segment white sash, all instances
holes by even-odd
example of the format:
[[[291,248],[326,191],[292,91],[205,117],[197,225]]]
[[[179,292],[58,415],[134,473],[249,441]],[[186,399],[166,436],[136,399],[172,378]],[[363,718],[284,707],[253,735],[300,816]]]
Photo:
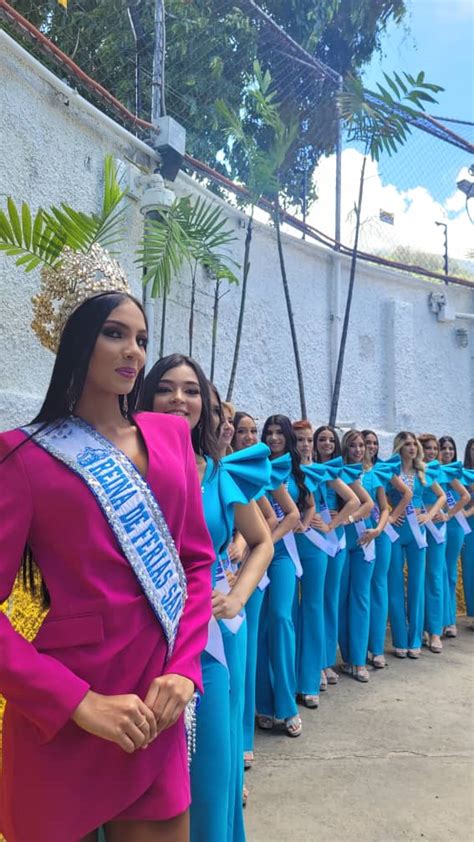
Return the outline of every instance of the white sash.
[[[103,514],[138,580],[165,634],[169,657],[173,649],[186,598],[186,579],[177,550],[165,519],[151,490],[127,456],[82,419],[72,416],[64,421],[47,426],[43,431],[40,424],[28,426],[23,430],[34,442],[68,467],[83,480],[98,502]]]
[[[306,533],[308,538],[331,557],[335,557],[335,556],[339,550],[339,541],[335,530],[332,530],[328,533],[323,535],[315,530],[311,530],[311,532],[315,532],[318,537],[319,538],[315,540]],[[327,524],[331,523],[332,518],[328,507],[324,501],[320,506],[320,510],[319,513],[323,521]]]
[[[363,552],[365,561],[371,563],[375,560],[376,554],[375,546],[375,542],[373,539],[366,545],[360,545]],[[363,520],[354,522],[355,529],[359,539],[361,538],[363,534],[368,530]]]
[[[258,587],[262,592],[267,587],[270,582],[270,580],[266,572],[264,574],[259,583],[258,582]]]
[[[383,530],[383,531],[388,537],[392,543],[396,542],[400,536],[391,524],[387,522]],[[380,517],[380,510],[378,505],[374,505],[373,509],[371,514],[375,521],[377,525]]]
[[[338,553],[338,541],[331,541],[328,536],[332,533],[323,534],[311,527],[303,533],[308,540],[325,553],[333,558]]]
[[[446,536],[447,532],[446,528],[446,524],[444,521],[438,528],[432,521],[428,521],[425,525],[426,528],[430,533],[437,544],[441,544],[446,542]],[[427,509],[423,506],[424,512]]]
[[[421,531],[413,505],[409,503],[405,511],[405,514],[411,530],[416,542],[419,549],[423,549],[427,547],[427,543],[426,538]]]
[[[303,571],[295,539],[293,532],[288,532],[282,539],[285,545],[287,551],[295,567],[296,574],[298,578],[301,578]],[[277,518],[280,523],[285,516],[283,511],[277,502],[272,498],[271,503]]]
[[[228,594],[231,589],[221,559],[218,558],[216,564],[216,576],[215,589],[224,594]],[[231,619],[223,619],[221,622],[234,634],[238,631],[245,618],[245,612],[243,609],[237,616]]]
[[[205,651],[224,666],[227,667],[227,662],[225,654],[223,638],[222,637],[222,633],[218,623],[214,617],[212,616],[209,622],[208,629],[208,640],[205,649]]]
[[[465,535],[470,534],[472,530],[468,522],[466,517],[462,511],[458,511],[454,516],[457,521],[463,529]],[[446,492],[448,507],[451,509],[456,505],[457,501],[451,489],[447,489]]]

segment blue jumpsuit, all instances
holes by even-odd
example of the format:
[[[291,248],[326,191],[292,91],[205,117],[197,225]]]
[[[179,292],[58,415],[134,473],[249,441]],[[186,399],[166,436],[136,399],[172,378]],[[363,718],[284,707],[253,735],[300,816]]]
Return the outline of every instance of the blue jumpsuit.
[[[324,624],[324,585],[328,561],[328,555],[324,550],[312,543],[304,533],[296,533],[295,538],[303,571],[300,589],[300,599],[297,605],[297,632],[296,671],[297,693],[303,695],[319,695],[321,669],[325,667],[326,656],[325,652],[326,648]],[[308,487],[315,493],[316,509],[320,511],[316,491],[322,481],[328,478],[328,474],[323,463],[315,463],[309,466],[302,466]],[[322,532],[322,538],[327,537]]]
[[[260,614],[264,596],[264,589],[257,587],[246,605],[247,637],[247,653],[245,675],[245,696],[243,725],[244,731],[244,752],[253,752],[254,742],[256,699],[256,680],[258,633]],[[270,487],[275,490],[283,483],[287,481],[291,468],[291,458],[289,454],[284,455],[271,461],[271,470]]]
[[[456,588],[458,573],[458,561],[464,541],[465,535],[462,527],[454,517],[447,522],[447,534],[445,558],[443,625],[448,626],[456,624],[457,609],[456,604]],[[441,474],[440,483],[448,498],[448,508],[459,500],[459,494],[450,486],[450,482],[454,479],[462,480],[464,468],[461,461],[441,466]]]
[[[428,529],[426,535],[428,546],[426,552],[425,598],[425,617],[424,628],[431,635],[441,635],[443,626],[443,610],[444,600],[446,560],[446,525],[434,524],[440,535],[444,535],[444,541],[439,544]],[[437,496],[430,487],[424,487],[422,495],[423,502],[426,508],[430,508],[438,500]],[[434,466],[436,462],[431,462],[429,466]]]
[[[339,607],[339,646],[344,663],[361,666],[365,664],[367,655],[370,621],[370,599],[371,581],[374,569],[374,561],[366,561],[362,547],[358,543],[358,535],[354,523],[346,527],[347,552],[341,579],[341,585]],[[346,465],[341,475],[341,479],[349,484],[360,478],[363,483],[362,466],[358,465]],[[365,520],[365,528],[371,528],[371,521]],[[349,468],[353,470],[355,475],[350,476],[346,473]]]
[[[324,623],[326,644],[325,649],[324,670],[336,664],[338,635],[339,607],[339,602],[342,573],[346,556],[346,542],[344,526],[336,528],[336,534],[339,540],[339,550],[334,557],[328,557],[327,567],[324,585]],[[331,511],[338,511],[338,496],[328,480],[321,483],[315,495],[318,512],[324,507]],[[341,457],[337,457],[322,464],[323,464],[332,480],[337,479],[345,465]]]
[[[462,565],[463,585],[466,608],[466,612],[469,617],[474,617],[474,514],[467,519],[468,523],[471,528],[471,533],[466,535],[462,552]],[[462,483],[471,492],[471,505],[474,504],[474,469],[470,469],[464,468]]]
[[[388,579],[389,597],[389,613],[393,646],[398,649],[420,649],[422,644],[422,636],[424,621],[424,598],[426,555],[426,547],[419,547],[407,517],[401,526],[394,526],[400,537],[393,545]],[[436,476],[430,476],[426,471],[426,486],[423,486],[417,474],[412,476],[413,497],[407,512],[412,509],[421,509],[423,505],[423,488],[429,487],[436,480]],[[394,508],[401,498],[400,493],[391,487],[388,491],[389,501]],[[408,570],[407,596],[405,601],[404,567],[406,561]],[[419,526],[421,540],[426,543],[426,531],[424,526]],[[411,486],[410,479],[401,474],[402,480]]]
[[[246,621],[234,635],[222,620],[218,624],[223,639],[226,666],[206,651],[202,654],[202,664],[204,692],[197,714],[196,749],[191,766],[191,785],[190,836],[191,842],[243,842],[245,835],[242,806],[243,774],[243,716],[246,645]],[[261,496],[268,484],[270,472],[268,457],[269,450],[265,445],[259,444],[243,451],[224,457],[215,470],[212,460],[208,459],[202,484],[204,513],[217,558],[227,547],[232,537],[235,503],[246,504],[253,498]],[[212,571],[214,584],[216,580],[216,562]]]
[[[267,572],[271,582],[265,591],[261,613],[258,640],[256,707],[259,714],[273,716],[277,719],[285,720],[297,715],[296,697],[296,673],[295,666],[296,650],[295,619],[294,612],[297,583],[297,570],[282,538],[275,545],[274,557]],[[299,493],[294,476],[290,474],[287,490],[294,501],[298,500]],[[269,498],[273,505],[271,494]]]
[[[376,558],[371,584],[370,605],[370,623],[368,648],[373,656],[382,655],[384,651],[386,630],[388,615],[388,573],[390,565],[392,542],[384,530],[375,540]],[[400,457],[396,455],[385,461],[378,460],[371,470],[364,475],[362,483],[376,504],[377,487],[383,486],[386,491],[392,477],[400,472]],[[372,514],[371,519],[374,527],[378,522],[378,507]]]

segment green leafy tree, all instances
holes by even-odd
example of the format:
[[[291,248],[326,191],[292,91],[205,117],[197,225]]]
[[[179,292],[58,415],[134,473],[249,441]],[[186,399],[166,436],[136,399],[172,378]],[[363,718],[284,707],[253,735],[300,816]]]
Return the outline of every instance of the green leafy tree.
[[[378,161],[382,152],[390,155],[395,154],[404,143],[411,132],[410,122],[425,110],[425,103],[436,103],[433,94],[443,90],[440,86],[426,82],[424,73],[420,72],[416,78],[407,73],[388,75],[384,73],[385,85],[378,84],[376,93],[365,90],[360,79],[350,75],[346,78],[344,88],[339,97],[341,116],[347,128],[349,141],[361,143],[363,147],[363,157],[359,182],[358,198],[355,205],[356,225],[352,253],[349,283],[329,420],[332,425],[336,424],[340,394],[355,278],[363,196],[365,169],[368,158]]]
[[[337,130],[336,85],[330,78],[317,81],[309,67],[288,56],[284,42],[270,51],[266,36],[250,3],[224,3],[220,0],[166,0],[166,63],[165,98],[167,110],[186,127],[188,152],[244,184],[248,179],[248,160],[245,152],[236,151],[231,160],[222,161],[219,153],[226,141],[215,103],[222,99],[237,114],[245,94],[248,76],[256,56],[268,68],[278,92],[281,119],[287,125],[299,120],[300,132],[280,172],[280,188],[294,206],[302,203],[303,179],[311,186],[313,173],[321,154],[333,152]],[[107,88],[133,112],[135,105],[135,62],[138,54],[141,83],[141,118],[150,119],[154,37],[153,23],[155,0],[81,0],[80,4],[71,0],[67,13],[59,5],[48,0],[32,4],[30,0],[17,0],[15,6],[95,79]],[[401,22],[405,13],[405,0],[290,0],[261,0],[261,7],[307,52],[343,75],[361,68],[380,47],[381,36],[391,20]],[[261,148],[267,148],[271,141],[271,129],[247,114],[245,129],[248,135],[252,134]],[[128,9],[132,6],[138,37],[134,42]],[[309,199],[316,197],[310,187]]]

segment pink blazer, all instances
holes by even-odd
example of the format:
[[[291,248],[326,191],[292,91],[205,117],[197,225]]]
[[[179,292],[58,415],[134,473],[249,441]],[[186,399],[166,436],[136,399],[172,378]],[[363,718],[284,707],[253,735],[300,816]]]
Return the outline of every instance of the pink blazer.
[[[0,465],[0,603],[10,594],[26,541],[30,544],[51,596],[51,608],[33,643],[27,642],[0,612],[0,692],[7,698],[3,739],[3,765],[0,790],[0,828],[9,842],[72,842],[127,808],[165,771],[176,779],[176,795],[161,806],[166,819],[186,809],[190,799],[183,721],[162,733],[147,750],[128,755],[115,745],[83,732],[69,718],[89,688],[104,694],[137,693],[143,698],[153,677],[172,672],[189,677],[201,688],[200,655],[206,644],[211,592],[210,569],[214,557],[202,510],[202,495],[186,421],[172,416],[144,412],[135,419],[146,443],[149,461],[147,480],[160,505],[178,549],[188,580],[188,597],[171,659],[165,664],[166,644],[161,628],[92,493],[79,477],[33,442],[28,442]],[[25,437],[17,430],[0,435],[0,459]]]

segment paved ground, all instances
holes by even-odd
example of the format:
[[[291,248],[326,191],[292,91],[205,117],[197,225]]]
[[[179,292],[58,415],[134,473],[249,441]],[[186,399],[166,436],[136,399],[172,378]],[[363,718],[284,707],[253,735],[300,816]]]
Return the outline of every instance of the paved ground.
[[[298,739],[291,739],[281,732],[260,732],[256,738],[256,762],[245,778],[251,791],[246,816],[248,842],[311,842],[325,838],[329,842],[394,842],[401,840],[432,842],[471,842],[474,838],[474,775],[472,762],[474,742],[473,696],[474,660],[474,633],[467,630],[466,619],[461,618],[458,639],[444,642],[443,655],[435,655],[424,649],[420,661],[398,660],[389,656],[387,669],[371,673],[369,685],[363,685],[343,675],[337,685],[321,695],[320,709],[313,711],[302,709],[304,732]]]

